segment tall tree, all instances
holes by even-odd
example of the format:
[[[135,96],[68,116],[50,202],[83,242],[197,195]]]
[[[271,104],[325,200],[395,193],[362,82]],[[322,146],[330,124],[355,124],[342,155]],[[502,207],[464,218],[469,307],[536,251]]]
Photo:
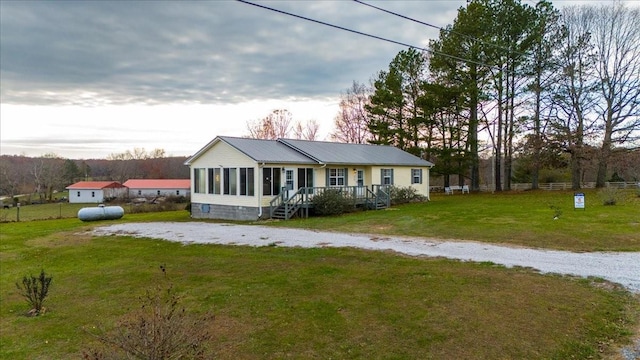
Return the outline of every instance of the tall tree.
[[[556,74],[553,83],[553,95],[552,99],[555,113],[552,119],[550,138],[560,144],[570,155],[570,164],[573,189],[581,189],[583,163],[586,157],[585,140],[593,135],[595,120],[596,101],[595,92],[597,85],[595,74],[595,62],[590,41],[589,25],[593,15],[583,11],[577,7],[568,7],[562,9],[561,18],[561,37],[556,48],[556,57],[560,70]]]
[[[596,105],[600,114],[599,125],[602,129],[602,142],[598,158],[598,166],[596,186],[603,187],[607,178],[607,171],[613,147],[619,145],[629,144],[640,135],[640,9],[636,8],[632,9],[627,8],[620,2],[616,2],[611,5],[596,7],[580,8],[592,21],[588,23],[591,36],[591,41],[596,58],[596,73],[598,80],[597,94],[598,98]]]
[[[544,140],[545,119],[548,119],[548,107],[545,111],[543,98],[549,91],[555,69],[553,61],[553,52],[554,42],[558,33],[558,26],[559,12],[547,1],[539,1],[536,5],[536,11],[532,29],[533,43],[530,52],[528,63],[530,81],[528,85],[528,89],[532,96],[531,103],[533,109],[530,128],[532,132],[528,138],[528,144],[531,151],[531,189],[539,189],[539,175],[542,164]]]
[[[369,130],[373,136],[371,143],[391,145],[418,155],[420,154],[421,133],[420,132],[424,119],[420,103],[427,64],[424,54],[414,49],[400,51],[390,63],[388,71],[381,71],[374,83],[374,92],[370,99],[370,104],[366,106],[369,116]]]
[[[484,24],[487,28],[485,39],[489,46],[484,47],[487,57],[486,61],[494,66],[490,68],[493,87],[492,99],[497,103],[497,112],[495,116],[496,129],[494,143],[496,147],[496,182],[496,190],[500,191],[504,180],[504,188],[509,190],[511,178],[514,147],[514,140],[519,130],[519,99],[523,93],[525,82],[523,67],[527,58],[527,52],[534,42],[535,38],[531,24],[535,19],[535,13],[528,5],[524,5],[515,0],[475,0],[486,7],[488,12],[492,15],[488,22]],[[504,160],[504,175],[501,180],[502,164],[502,156]]]
[[[466,155],[469,165],[469,174],[472,190],[476,191],[480,189],[479,160],[479,141],[478,137],[480,122],[480,114],[481,102],[485,99],[488,85],[488,74],[490,67],[486,62],[485,40],[486,26],[491,20],[492,16],[484,4],[473,0],[468,6],[460,8],[453,24],[440,31],[439,39],[432,41],[429,46],[432,54],[430,60],[430,69],[434,81],[460,90],[461,94],[457,103],[459,114],[465,114],[466,119],[460,117],[458,121],[466,121],[460,127],[467,127],[467,142],[466,147],[469,151]]]
[[[335,129],[331,134],[331,138],[335,141],[347,143],[356,143],[360,144],[367,143],[371,138],[371,134],[367,126],[369,121],[366,106],[369,105],[369,97],[372,91],[363,84],[354,81],[351,86],[345,93],[341,95],[338,114],[334,117],[334,125]]]

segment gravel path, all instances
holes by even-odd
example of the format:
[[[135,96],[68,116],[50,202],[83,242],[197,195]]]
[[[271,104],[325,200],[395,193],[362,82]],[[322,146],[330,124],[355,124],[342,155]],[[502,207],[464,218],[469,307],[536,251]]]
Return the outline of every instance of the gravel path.
[[[188,244],[192,243],[261,246],[274,245],[292,247],[352,247],[373,250],[390,250],[413,256],[425,256],[442,257],[467,261],[488,261],[510,267],[515,266],[530,267],[545,273],[554,273],[590,277],[599,277],[622,285],[633,292],[640,293],[640,252],[626,253],[602,252],[579,253],[551,250],[543,250],[493,245],[475,242],[451,241],[442,241],[424,238],[392,236],[394,237],[357,234],[347,234],[256,226],[203,223],[194,222],[186,223],[165,223],[131,223],[102,226],[94,229],[94,235],[124,235],[145,238],[163,239]]]

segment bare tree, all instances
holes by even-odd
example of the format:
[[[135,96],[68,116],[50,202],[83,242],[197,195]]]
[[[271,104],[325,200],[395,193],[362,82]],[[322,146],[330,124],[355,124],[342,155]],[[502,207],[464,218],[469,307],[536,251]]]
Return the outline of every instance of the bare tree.
[[[9,161],[2,158],[0,162],[0,194],[6,194],[12,197],[18,193],[21,182],[23,180],[19,173],[17,166],[13,166]]]
[[[317,140],[319,129],[320,127],[316,120],[313,119],[308,121],[304,124],[298,121],[293,129],[294,137],[297,139],[309,140],[312,141]]]
[[[597,56],[596,69],[599,82],[597,107],[600,115],[600,125],[603,129],[598,168],[596,186],[604,187],[607,175],[608,165],[614,145],[630,143],[640,135],[640,9],[628,9],[621,3],[614,3],[613,5],[597,7],[591,7],[582,9],[594,20],[590,24],[591,41],[594,46],[594,52]]]
[[[291,129],[292,115],[287,109],[278,109],[273,111],[263,119],[253,122],[247,122],[247,128],[249,132],[248,137],[258,139],[272,139],[285,138],[289,136]]]
[[[369,95],[373,92],[363,84],[354,81],[352,85],[341,97],[339,105],[340,109],[334,120],[335,129],[330,135],[333,140],[346,143],[367,143],[371,136],[368,127],[368,117],[365,105],[369,104]]]
[[[570,154],[570,163],[573,189],[579,189],[581,186],[583,161],[586,159],[585,140],[592,136],[595,123],[595,107],[596,101],[594,92],[597,84],[594,74],[594,59],[590,42],[589,25],[593,20],[593,14],[584,11],[578,7],[563,8],[561,20],[562,37],[557,46],[557,58],[559,69],[554,84],[552,101],[556,112],[552,120],[550,136],[566,151]]]
[[[64,159],[53,153],[45,154],[34,162],[31,173],[33,177],[35,185],[35,191],[39,196],[41,201],[47,200],[51,201],[53,197],[53,191],[61,187],[64,177]]]

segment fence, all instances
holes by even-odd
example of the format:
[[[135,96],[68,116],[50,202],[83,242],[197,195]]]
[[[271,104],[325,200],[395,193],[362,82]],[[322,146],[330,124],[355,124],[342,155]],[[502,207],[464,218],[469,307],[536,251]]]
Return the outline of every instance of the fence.
[[[544,190],[572,190],[572,183],[540,183],[538,185],[539,189]],[[640,182],[606,182],[604,187],[608,187],[622,189],[629,189],[640,188]],[[532,183],[511,183],[511,190],[528,190],[532,189]],[[586,182],[581,184],[581,189],[591,189],[595,188],[596,182]],[[493,191],[494,189],[493,185],[480,185],[480,191]]]

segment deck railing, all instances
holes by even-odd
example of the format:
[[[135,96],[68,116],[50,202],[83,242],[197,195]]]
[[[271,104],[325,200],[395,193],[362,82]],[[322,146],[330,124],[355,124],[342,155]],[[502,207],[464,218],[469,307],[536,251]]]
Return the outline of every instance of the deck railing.
[[[275,212],[278,208],[284,208],[285,220],[294,215],[296,211],[302,211],[304,217],[308,217],[309,213],[309,208],[313,206],[313,200],[315,196],[321,195],[328,191],[337,191],[345,198],[351,201],[354,207],[361,205],[371,208],[390,207],[390,185],[372,185],[370,189],[364,186],[321,187],[302,187],[292,194],[289,194],[285,188],[281,188],[281,193],[273,198],[270,202],[270,216],[273,217]]]

